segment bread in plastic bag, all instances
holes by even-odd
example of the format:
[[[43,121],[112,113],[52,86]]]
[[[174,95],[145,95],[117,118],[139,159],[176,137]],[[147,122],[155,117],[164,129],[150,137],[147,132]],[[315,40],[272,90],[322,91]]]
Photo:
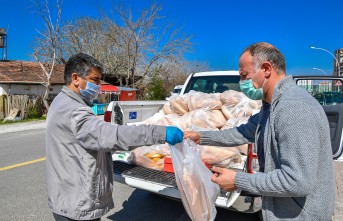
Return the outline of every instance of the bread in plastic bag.
[[[193,125],[202,128],[210,128],[215,129],[220,128],[225,124],[226,120],[225,116],[223,114],[220,110],[208,110],[206,111],[202,109],[200,109],[187,113],[180,118],[178,126],[183,130],[189,130],[189,128]]]
[[[212,173],[205,165],[201,158],[200,147],[192,141],[187,139],[182,142],[170,148],[177,186],[179,191],[181,200],[189,217],[194,221],[207,221],[214,220],[217,213],[215,205],[215,202],[220,192],[220,187],[211,181]]]
[[[222,106],[222,102],[220,101],[219,97],[213,94],[208,94],[200,92],[196,92],[192,91],[192,93],[189,93],[188,100],[188,105],[189,111],[198,110],[196,109],[213,110],[220,110]]]
[[[168,144],[157,144],[159,145],[146,146],[142,146],[137,148],[132,151],[132,163],[141,166],[148,168],[159,170],[163,170],[164,166],[164,158],[166,155],[170,155],[170,149]]]
[[[227,168],[233,164],[237,164],[241,163],[241,155],[239,150],[235,147],[222,147],[214,146],[200,145],[199,147],[201,150],[201,159],[205,162],[211,165]]]
[[[232,117],[234,118],[231,118],[227,121],[226,122],[220,130],[228,129],[240,126],[242,124],[246,124],[248,122],[249,118],[250,117],[242,117],[238,118]]]
[[[241,92],[240,92],[233,90],[229,90],[220,94],[220,99],[223,104],[224,105],[228,107],[233,107],[237,105],[240,101],[244,99],[248,99],[248,97]]]
[[[173,95],[175,96],[171,96],[169,101],[170,105],[170,108],[172,112],[177,114],[181,116],[185,114],[189,111],[187,102],[188,98],[188,95],[181,95],[183,96],[177,95]]]

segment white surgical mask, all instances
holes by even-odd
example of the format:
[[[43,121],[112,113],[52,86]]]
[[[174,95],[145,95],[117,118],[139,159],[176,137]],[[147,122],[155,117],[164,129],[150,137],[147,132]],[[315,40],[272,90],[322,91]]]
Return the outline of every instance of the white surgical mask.
[[[263,89],[262,89],[265,82],[265,79],[264,81],[261,87],[262,88],[255,88],[252,80],[257,73],[257,71],[252,77],[251,79],[246,80],[242,80],[239,82],[241,91],[248,97],[253,100],[262,100],[263,98]]]
[[[85,90],[84,90],[80,88],[80,93],[82,97],[86,100],[91,101],[95,99],[98,95],[100,91],[101,87],[91,82],[85,81],[87,82]]]

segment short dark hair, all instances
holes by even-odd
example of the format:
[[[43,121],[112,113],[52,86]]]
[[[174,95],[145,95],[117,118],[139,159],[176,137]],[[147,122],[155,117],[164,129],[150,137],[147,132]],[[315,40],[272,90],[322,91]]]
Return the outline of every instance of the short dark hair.
[[[103,72],[103,68],[100,62],[98,61],[94,58],[89,55],[83,53],[80,53],[73,55],[68,61],[65,67],[64,74],[64,78],[65,84],[69,85],[71,82],[71,77],[73,73],[77,73],[80,77],[84,78],[90,73],[91,69],[95,68],[96,69],[101,73]]]
[[[254,68],[255,71],[261,66],[264,61],[267,61],[271,63],[278,74],[285,73],[286,73],[286,64],[284,56],[276,47],[269,43],[263,42],[258,42],[260,43],[255,43],[246,48],[242,53],[249,52],[253,58]]]

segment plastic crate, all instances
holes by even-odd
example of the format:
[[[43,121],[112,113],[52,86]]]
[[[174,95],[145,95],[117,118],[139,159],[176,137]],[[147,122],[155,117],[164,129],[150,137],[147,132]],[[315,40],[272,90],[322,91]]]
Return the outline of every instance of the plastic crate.
[[[108,103],[104,104],[94,104],[94,106],[92,108],[93,112],[97,115],[103,115],[105,112],[107,108],[108,104]]]

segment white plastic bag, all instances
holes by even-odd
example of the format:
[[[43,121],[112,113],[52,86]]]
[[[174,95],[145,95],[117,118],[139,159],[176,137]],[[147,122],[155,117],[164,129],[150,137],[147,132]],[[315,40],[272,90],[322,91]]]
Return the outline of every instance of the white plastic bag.
[[[132,154],[132,163],[143,167],[159,170],[163,170],[164,166],[164,158],[166,155],[170,155],[169,148],[168,144],[157,144],[159,145],[143,146],[139,147],[135,149],[131,152]]]
[[[182,142],[170,148],[177,186],[179,191],[182,202],[189,217],[194,221],[209,221],[215,219],[217,212],[215,206],[215,202],[220,192],[220,187],[211,181],[212,172],[207,168],[201,158],[200,148],[192,141],[187,139]]]

